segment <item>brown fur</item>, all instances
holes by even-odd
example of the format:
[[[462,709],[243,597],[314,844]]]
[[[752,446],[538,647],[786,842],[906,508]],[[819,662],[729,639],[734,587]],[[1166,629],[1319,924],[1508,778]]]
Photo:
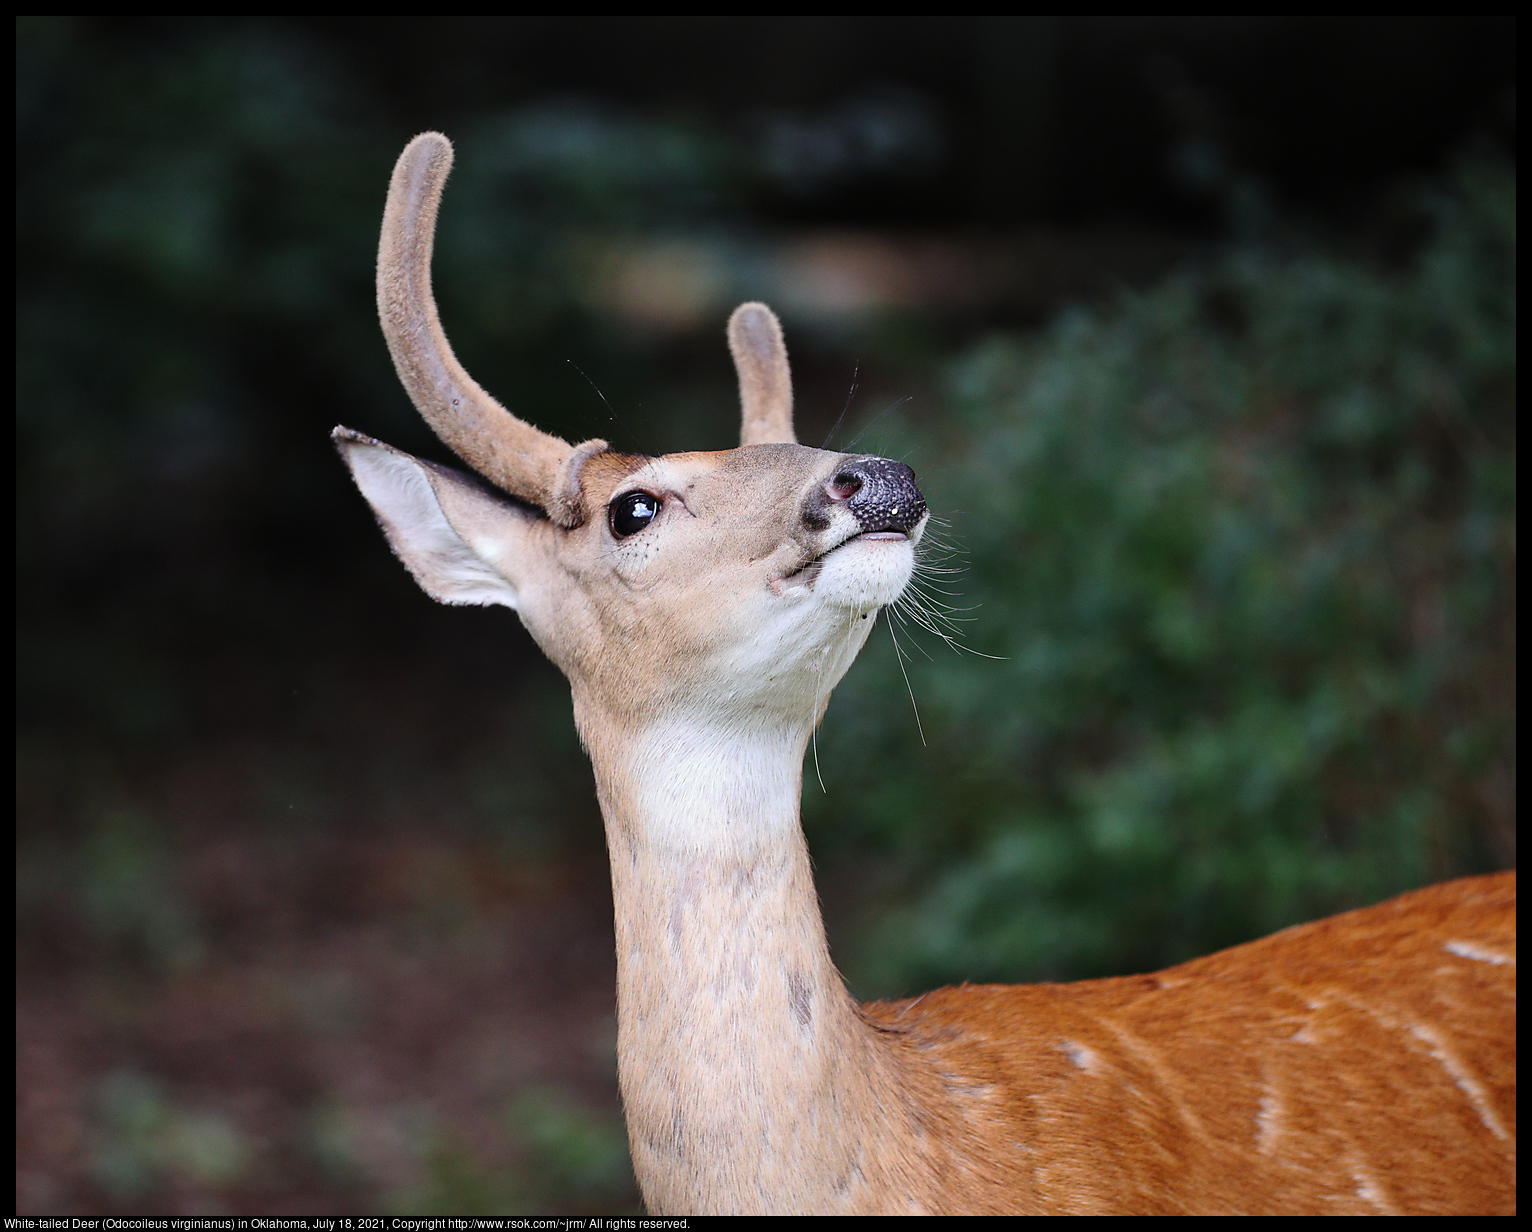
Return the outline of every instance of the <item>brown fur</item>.
[[[436,216],[453,157],[451,143],[441,134],[427,131],[410,142],[396,163],[386,204],[377,264],[377,299],[381,325],[399,376],[416,407],[440,439],[473,469],[504,490],[547,511],[559,525],[574,526],[584,521],[587,513],[579,503],[578,468],[587,456],[607,447],[605,441],[588,441],[577,448],[516,418],[477,384],[456,359],[442,330],[431,289],[430,272]]]
[[[939,1204],[949,1209],[1018,1209],[1021,1196],[1034,1213],[1241,1214],[1505,1214],[1515,1207],[1515,873],[1511,872],[1428,887],[1372,907],[1312,923],[1150,975],[1062,985],[949,987],[913,1000],[864,1005],[865,1019],[902,1053],[908,1069],[938,1075],[944,1124],[936,1136],[955,1145]]]
[[[740,305],[729,318],[727,337],[738,375],[742,410],[741,444],[796,443],[792,422],[793,400],[790,370],[780,324],[767,305],[752,302]]]

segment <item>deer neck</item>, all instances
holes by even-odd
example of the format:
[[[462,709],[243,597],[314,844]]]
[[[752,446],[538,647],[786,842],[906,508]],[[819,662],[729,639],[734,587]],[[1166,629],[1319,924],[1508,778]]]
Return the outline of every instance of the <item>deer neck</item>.
[[[882,1125],[891,1065],[831,963],[799,817],[802,763],[809,729],[767,724],[747,729],[663,722],[611,749],[589,739],[612,865],[618,973],[618,1064],[635,1170],[651,1211],[742,1211],[772,1195],[774,1210],[830,1209],[845,1202],[883,1170],[865,1155],[888,1140]]]

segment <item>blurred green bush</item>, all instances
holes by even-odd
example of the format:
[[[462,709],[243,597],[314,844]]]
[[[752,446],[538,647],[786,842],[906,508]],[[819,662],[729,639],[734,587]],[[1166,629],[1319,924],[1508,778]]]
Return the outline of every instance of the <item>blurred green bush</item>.
[[[929,570],[896,626],[927,748],[893,665],[861,666],[842,687],[816,745],[827,794],[807,774],[806,821],[822,865],[873,847],[880,863],[861,872],[859,937],[841,958],[859,992],[883,995],[961,979],[1015,981],[1146,970],[1433,880],[1514,863],[1515,189],[1512,171],[1473,164],[1425,204],[1435,232],[1406,271],[1381,272],[1358,258],[1246,249],[1102,311],[1072,310],[1039,337],[988,340],[950,366],[945,419],[895,428],[934,508],[954,506],[947,533],[962,551],[928,555]],[[932,623],[982,654],[920,651]]]

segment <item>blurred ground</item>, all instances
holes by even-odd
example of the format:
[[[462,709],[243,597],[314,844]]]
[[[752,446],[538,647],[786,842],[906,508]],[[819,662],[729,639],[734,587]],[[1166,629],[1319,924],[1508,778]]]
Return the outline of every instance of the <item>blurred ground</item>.
[[[280,680],[246,681],[228,655],[206,657],[205,737],[155,756],[83,742],[66,751],[24,743],[19,784],[28,833],[18,864],[18,1209],[51,1214],[521,1210],[621,1210],[634,1204],[615,1090],[610,892],[588,773],[571,747],[561,820],[571,819],[567,841],[483,819],[507,811],[502,793],[537,792],[539,779],[516,765],[516,679],[465,681],[471,663],[521,635],[512,618],[469,624],[443,680],[403,646],[390,658],[373,657],[363,615],[354,610],[322,616],[312,647],[343,667],[325,678],[323,661],[286,664]],[[241,721],[241,703],[263,712],[285,693],[285,712],[274,723]],[[216,702],[221,684],[238,699],[230,710]],[[455,765],[446,784],[432,765]]]
[[[615,1092],[610,906],[592,869],[548,870],[534,889],[515,884],[492,856],[419,834],[388,840],[326,838],[295,855],[291,843],[223,840],[184,853],[185,884],[170,888],[215,923],[201,938],[226,956],[218,963],[156,973],[109,972],[37,956],[19,971],[18,1064],[27,1075],[18,1100],[18,1208],[59,1214],[259,1212],[272,1215],[398,1210],[545,1209],[611,1212],[633,1205]],[[557,1167],[571,1149],[597,1156],[576,1161],[581,1191],[563,1190]],[[459,919],[412,925],[423,910],[458,913]],[[553,1142],[537,1141],[538,1126],[551,1127]]]

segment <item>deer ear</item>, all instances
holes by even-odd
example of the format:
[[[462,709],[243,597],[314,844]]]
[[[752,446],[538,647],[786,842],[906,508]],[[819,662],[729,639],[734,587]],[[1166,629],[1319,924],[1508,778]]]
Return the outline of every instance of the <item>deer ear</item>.
[[[518,608],[518,578],[528,565],[531,552],[526,540],[539,515],[530,509],[500,497],[455,471],[424,461],[349,429],[338,427],[331,433],[361,492],[371,506],[391,546],[424,591],[439,602],[462,605],[499,605]]]
[[[742,410],[741,445],[776,443],[797,443],[792,423],[793,399],[790,370],[780,322],[770,308],[761,303],[750,302],[739,306],[729,320],[727,334],[739,381]]]

